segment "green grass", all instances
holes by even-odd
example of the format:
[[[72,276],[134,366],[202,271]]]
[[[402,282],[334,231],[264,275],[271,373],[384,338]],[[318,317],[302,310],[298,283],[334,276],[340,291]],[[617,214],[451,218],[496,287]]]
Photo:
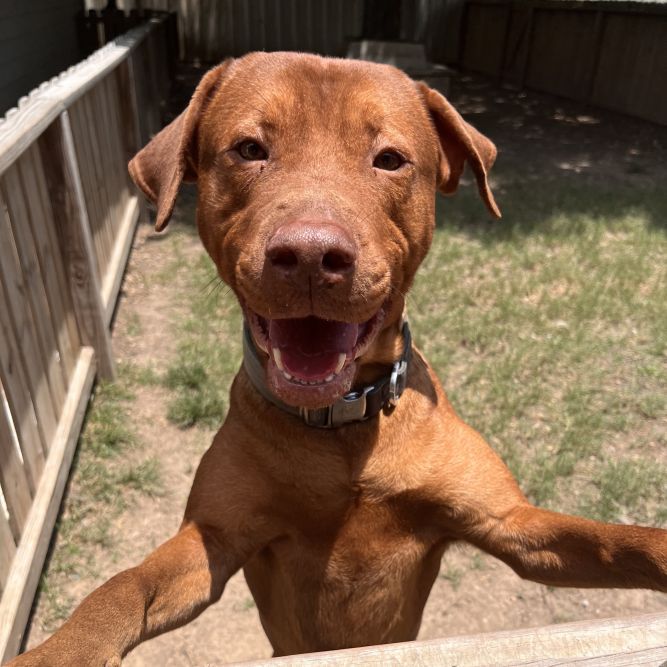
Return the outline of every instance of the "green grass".
[[[189,268],[189,277],[182,296],[189,303],[190,315],[182,324],[177,354],[163,378],[164,385],[173,391],[168,407],[168,418],[183,428],[196,425],[214,429],[221,424],[226,413],[230,384],[240,364],[242,319],[239,306],[231,293],[217,278],[213,265],[207,255],[203,254],[199,260]]]
[[[413,291],[409,309],[417,341],[435,367],[460,415],[484,434],[504,458],[531,499],[539,504],[609,518],[618,517],[620,508],[630,516],[654,522],[665,521],[654,502],[663,490],[658,477],[646,478],[644,494],[622,493],[622,479],[610,484],[606,451],[613,446],[619,451],[618,466],[630,470],[623,457],[646,458],[666,435],[667,405],[667,238],[658,221],[667,219],[667,194],[655,188],[607,191],[600,184],[560,182],[508,186],[503,221],[487,222],[472,192],[464,192],[460,202],[442,203],[434,243]],[[592,502],[581,478],[595,479],[598,500]],[[642,508],[653,503],[657,511],[643,516]],[[637,476],[626,473],[624,479],[629,484]],[[651,461],[652,467],[664,471],[659,461]]]
[[[435,368],[458,412],[484,435],[505,460],[532,501],[544,506],[610,520],[622,518],[664,525],[664,460],[653,455],[667,444],[667,239],[667,192],[652,185],[627,187],[579,177],[527,181],[507,179],[500,173],[499,199],[505,218],[489,222],[473,188],[464,188],[454,199],[438,201],[438,222],[432,247],[407,303],[415,338]],[[188,265],[190,280],[182,297],[189,302],[190,315],[180,328],[178,354],[162,381],[173,392],[168,415],[177,425],[216,428],[224,418],[229,385],[239,365],[241,352],[241,314],[232,293],[218,282],[211,261],[203,254],[198,262]],[[641,487],[641,493],[624,490]]]
[[[101,549],[107,552],[114,550],[113,521],[132,501],[137,494],[155,496],[163,493],[158,460],[143,456],[130,419],[130,410],[134,396],[132,390],[138,372],[134,367],[124,365],[119,368],[119,379],[115,384],[98,383],[86,417],[70,480],[70,487],[56,526],[58,542],[51,555],[40,581],[40,593],[47,602],[43,622],[45,629],[51,631],[72,612],[73,601],[67,592],[70,579],[95,574],[95,559]]]

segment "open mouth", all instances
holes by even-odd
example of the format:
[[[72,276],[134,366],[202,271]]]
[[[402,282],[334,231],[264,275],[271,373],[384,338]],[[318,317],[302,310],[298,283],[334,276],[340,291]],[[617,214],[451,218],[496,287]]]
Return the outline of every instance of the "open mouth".
[[[329,320],[311,316],[301,318],[267,319],[245,307],[246,317],[256,345],[268,355],[267,380],[270,388],[277,397],[290,405],[314,408],[331,404],[350,389],[354,378],[356,367],[355,361],[368,349],[379,331],[384,318],[385,308],[381,308],[368,320],[360,324]]]

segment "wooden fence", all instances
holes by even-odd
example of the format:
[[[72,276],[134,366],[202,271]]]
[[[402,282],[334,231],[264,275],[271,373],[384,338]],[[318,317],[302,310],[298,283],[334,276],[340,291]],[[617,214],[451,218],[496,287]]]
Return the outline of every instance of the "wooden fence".
[[[364,0],[178,0],[141,0],[141,7],[157,10],[173,10],[178,12],[181,59],[215,63],[228,56],[238,56],[250,51],[261,50],[271,51],[282,50],[306,51],[344,57],[349,39],[359,39],[362,30]]]
[[[558,667],[667,667],[667,613],[561,624],[544,627],[394,644],[299,655],[233,664],[227,667],[382,667],[390,665],[397,667]]]
[[[584,2],[541,0],[467,0],[460,25],[458,64],[465,69],[492,76],[503,82],[553,94],[625,113],[658,123],[667,124],[667,5],[647,2]]]
[[[14,655],[19,648],[95,376],[112,379],[115,372],[109,329],[141,206],[127,175],[126,162],[160,125],[160,103],[167,95],[165,21],[155,19],[123,36],[23,99],[0,123],[0,588],[0,663]]]

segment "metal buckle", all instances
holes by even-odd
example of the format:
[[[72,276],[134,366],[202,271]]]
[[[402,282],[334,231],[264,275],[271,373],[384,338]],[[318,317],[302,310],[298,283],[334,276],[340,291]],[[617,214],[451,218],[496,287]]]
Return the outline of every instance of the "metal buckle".
[[[407,367],[407,363],[405,360],[401,360],[394,363],[389,383],[389,389],[387,403],[394,408],[397,404],[406,386]]]
[[[351,422],[362,421],[366,418],[367,394],[374,389],[373,385],[366,387],[361,391],[350,392],[331,405],[324,408],[316,409],[301,408],[300,413],[303,420],[307,425],[322,428],[334,428]]]

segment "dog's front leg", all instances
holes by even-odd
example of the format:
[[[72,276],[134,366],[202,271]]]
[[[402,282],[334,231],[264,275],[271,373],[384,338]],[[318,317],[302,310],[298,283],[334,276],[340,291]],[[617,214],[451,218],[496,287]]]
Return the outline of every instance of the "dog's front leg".
[[[521,577],[549,585],[581,587],[643,588],[667,592],[667,531],[656,528],[608,524],[540,509],[531,505],[524,496],[507,468],[481,437],[470,427],[458,421],[448,425],[455,445],[447,451],[444,464],[437,472],[440,513],[449,535],[469,542],[509,564]]]
[[[528,504],[521,504],[500,520],[493,521],[495,525],[482,536],[471,535],[470,541],[506,562],[522,577],[545,584],[559,586],[624,588],[644,588],[667,592],[667,531],[645,527],[606,524],[537,508]]]
[[[85,598],[69,620],[46,642],[9,663],[13,667],[53,667],[57,665],[72,667],[114,667],[121,664],[122,657],[143,640],[186,623],[219,598],[228,579],[243,564],[225,547],[223,538],[218,532],[190,523],[184,525],[177,535],[159,547],[138,566],[121,572]]]

